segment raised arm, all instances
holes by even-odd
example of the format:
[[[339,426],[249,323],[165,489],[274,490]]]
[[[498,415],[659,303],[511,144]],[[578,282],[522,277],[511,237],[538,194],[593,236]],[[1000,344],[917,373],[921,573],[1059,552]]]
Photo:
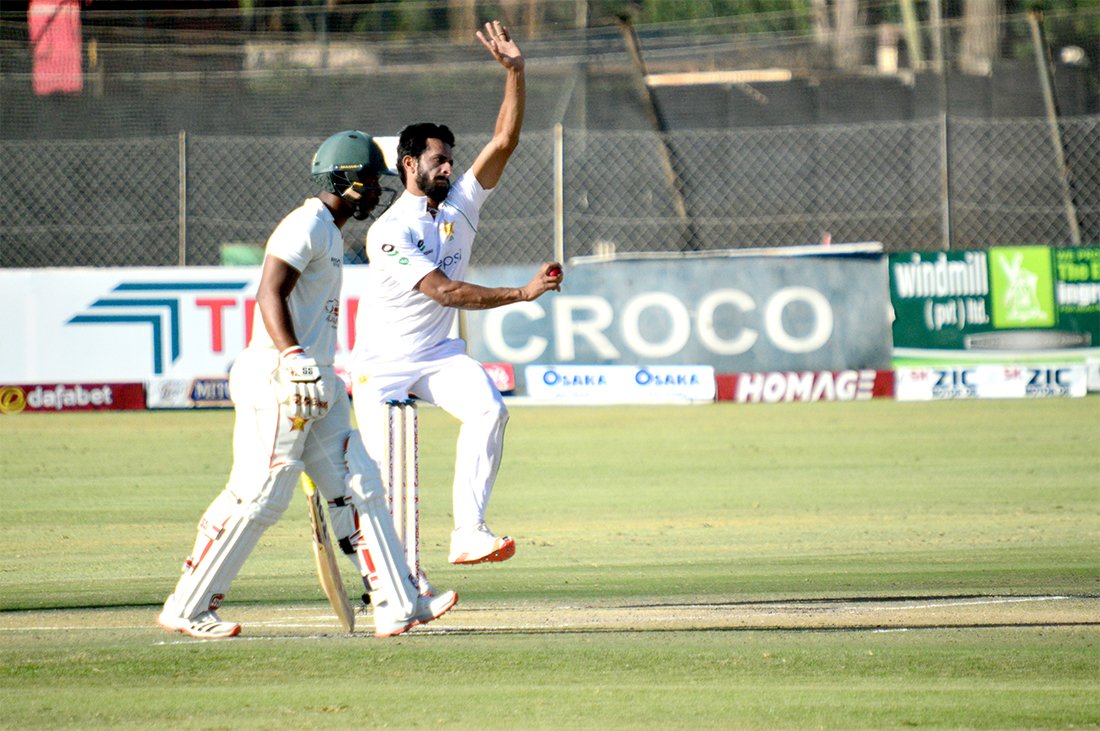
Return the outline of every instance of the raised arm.
[[[485,32],[477,31],[477,37],[493,56],[507,71],[504,94],[492,138],[479,154],[471,168],[483,189],[490,189],[496,186],[511,155],[518,145],[525,111],[525,82],[524,69],[525,61],[520,50],[506,28],[498,20],[485,24]]]

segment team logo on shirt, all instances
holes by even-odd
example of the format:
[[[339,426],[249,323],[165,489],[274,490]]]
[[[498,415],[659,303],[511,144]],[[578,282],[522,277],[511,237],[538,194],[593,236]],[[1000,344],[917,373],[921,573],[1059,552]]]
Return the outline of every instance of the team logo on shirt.
[[[443,236],[445,241],[449,240],[453,237],[454,233],[454,222],[445,222],[440,226],[440,230]]]

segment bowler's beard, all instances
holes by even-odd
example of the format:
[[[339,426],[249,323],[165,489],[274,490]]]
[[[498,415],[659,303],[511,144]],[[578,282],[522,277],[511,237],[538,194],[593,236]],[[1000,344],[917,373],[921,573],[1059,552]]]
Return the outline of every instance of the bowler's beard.
[[[426,195],[430,199],[437,204],[442,202],[448,195],[451,185],[449,179],[443,178],[430,178],[426,172],[418,172],[416,178],[416,182],[418,186]]]

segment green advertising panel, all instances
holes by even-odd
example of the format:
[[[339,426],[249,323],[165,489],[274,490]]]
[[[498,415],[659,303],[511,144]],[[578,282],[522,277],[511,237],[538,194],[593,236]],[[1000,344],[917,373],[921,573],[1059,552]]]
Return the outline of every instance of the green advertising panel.
[[[895,364],[948,360],[1042,357],[1056,351],[1061,359],[1082,360],[1100,357],[1100,248],[994,247],[986,251],[920,252],[890,255],[889,262]]]
[[[1051,250],[1046,247],[1002,247],[989,250],[988,254],[992,288],[991,293],[992,324],[995,329],[1020,328],[1049,328],[1056,324]]]
[[[987,332],[991,328],[989,301],[990,286],[987,253],[982,251],[897,254],[890,255],[890,274],[891,300],[894,311],[893,336],[895,348],[962,349],[967,334]]]
[[[1053,253],[1059,326],[1064,329],[1093,334],[1091,345],[1100,348],[1100,336],[1098,332],[1100,320],[1100,248],[1087,249],[1056,249]]]

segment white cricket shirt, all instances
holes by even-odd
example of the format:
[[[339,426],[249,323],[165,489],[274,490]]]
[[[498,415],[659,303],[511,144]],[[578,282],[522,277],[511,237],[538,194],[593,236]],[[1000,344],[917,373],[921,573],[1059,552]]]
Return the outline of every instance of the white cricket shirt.
[[[321,366],[332,366],[335,354],[342,274],[344,241],[329,209],[317,198],[311,198],[286,216],[272,233],[267,243],[265,255],[277,257],[301,273],[288,299],[295,335],[308,354]],[[275,347],[256,306],[251,347]]]
[[[458,340],[451,337],[458,309],[443,306],[415,289],[420,280],[437,267],[452,280],[461,280],[465,277],[479,221],[479,210],[492,191],[483,189],[471,171],[467,171],[453,185],[434,218],[427,210],[427,198],[406,192],[369,228],[366,244],[368,260],[365,291],[360,293],[356,323],[355,366],[371,363],[415,361],[453,352]]]

